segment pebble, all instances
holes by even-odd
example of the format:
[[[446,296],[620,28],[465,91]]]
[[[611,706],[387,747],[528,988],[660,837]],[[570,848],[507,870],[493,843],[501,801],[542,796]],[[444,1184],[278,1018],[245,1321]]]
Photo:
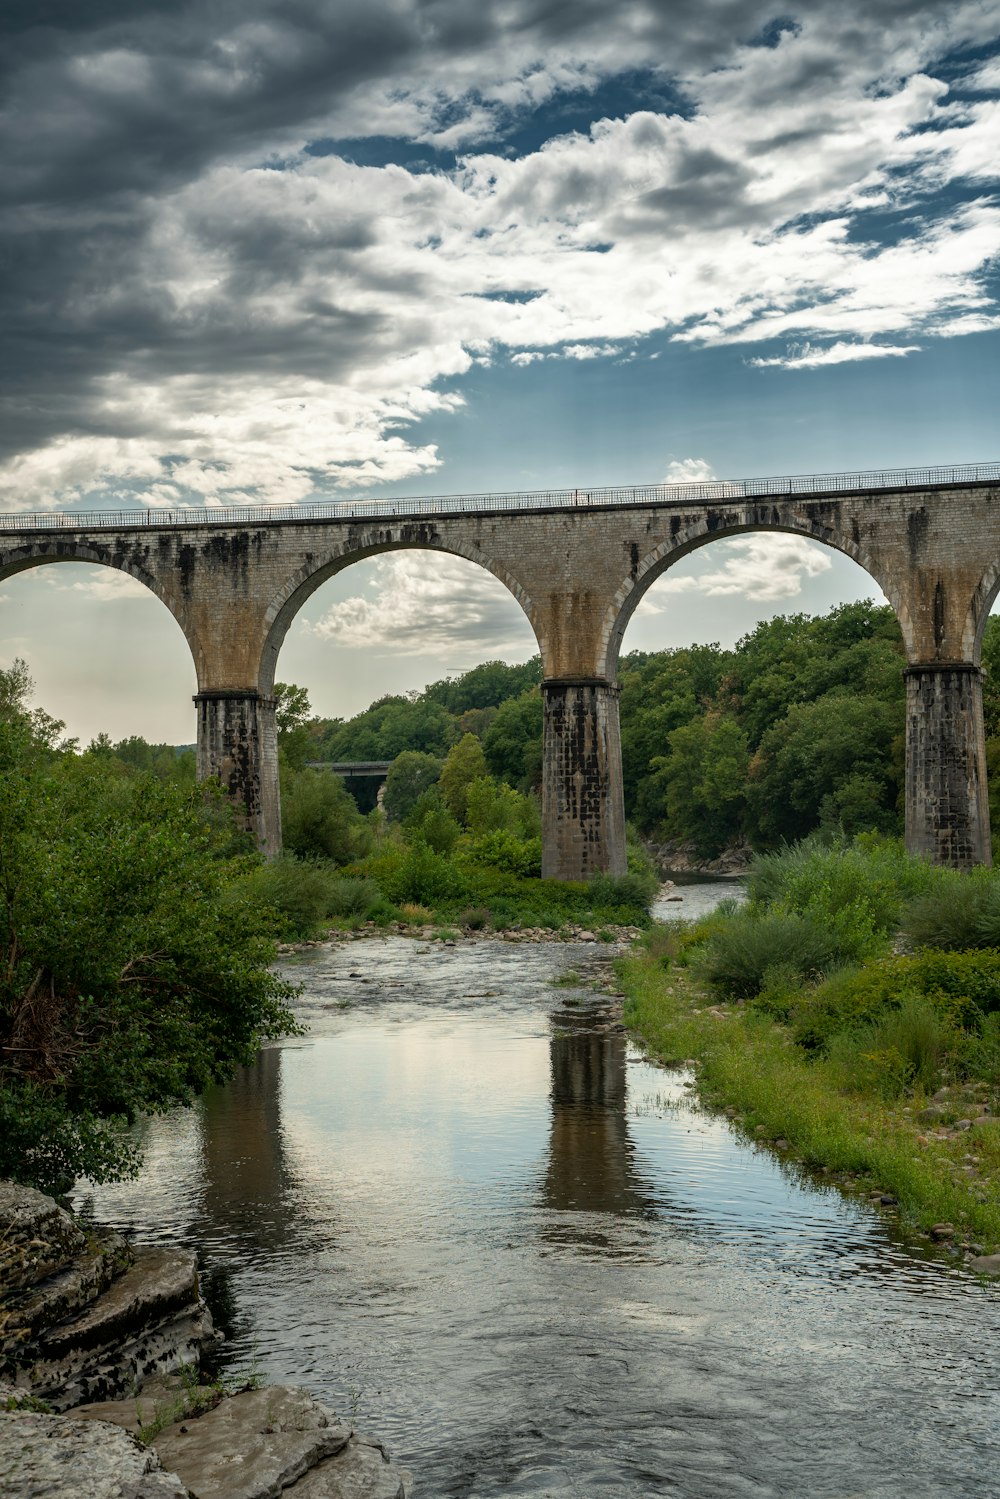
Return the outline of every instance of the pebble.
[[[930,1236],[937,1241],[941,1241],[953,1237],[955,1232],[954,1225],[946,1222],[941,1222],[931,1226],[929,1230]]]

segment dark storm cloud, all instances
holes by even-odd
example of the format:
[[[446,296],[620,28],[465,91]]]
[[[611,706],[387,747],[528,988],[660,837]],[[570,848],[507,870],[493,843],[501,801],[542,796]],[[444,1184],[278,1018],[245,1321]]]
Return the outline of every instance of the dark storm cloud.
[[[0,460],[79,438],[148,439],[148,451],[172,452],[187,430],[183,400],[159,393],[128,399],[129,381],[149,389],[190,380],[192,422],[213,386],[243,382],[230,400],[234,432],[261,442],[265,418],[238,415],[249,382],[273,380],[287,399],[296,379],[369,390],[372,408],[401,401],[403,422],[441,374],[462,371],[461,345],[494,336],[493,325],[441,331],[446,296],[462,294],[461,273],[395,249],[392,224],[423,224],[426,242],[473,232],[474,193],[457,206],[436,174],[334,178],[304,166],[300,151],[312,139],[397,135],[467,149],[493,141],[561,88],[585,89],[628,69],[662,70],[685,86],[715,77],[720,98],[741,87],[729,70],[752,41],[782,52],[783,7],[758,0],[518,0],[503,5],[455,0],[202,0],[188,4],[106,0],[53,4],[8,0],[0,9],[0,313],[6,333],[0,358]],[[509,190],[513,211],[530,205],[573,220],[606,202],[608,230],[638,239],[689,226],[752,225],[763,212],[745,161],[719,143],[672,146],[669,175],[640,185],[626,207],[613,201],[615,174],[567,152],[561,176],[538,172],[534,187]],[[897,43],[911,68],[921,59],[921,19],[940,21],[940,5],[880,0],[825,0],[803,14],[829,17],[835,42],[794,52],[788,65],[755,74],[747,109],[776,112],[790,94],[816,97],[812,121],[780,121],[759,155],[773,154],[823,135],[823,91],[839,88],[854,59],[843,38],[855,34],[858,48],[884,43],[887,77]],[[379,421],[359,409],[343,421],[375,430]],[[392,368],[384,399],[375,394],[376,371]],[[420,355],[437,338],[436,363]],[[522,264],[513,284],[528,285]]]

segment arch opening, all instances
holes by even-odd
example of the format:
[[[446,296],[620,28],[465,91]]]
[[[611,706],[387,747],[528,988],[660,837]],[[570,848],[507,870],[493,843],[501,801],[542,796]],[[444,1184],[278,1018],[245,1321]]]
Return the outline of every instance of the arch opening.
[[[85,744],[105,733],[113,742],[139,737],[151,744],[192,745],[195,737],[193,695],[198,686],[190,647],[178,622],[147,580],[133,569],[115,565],[85,554],[68,557],[41,555],[11,559],[0,567],[0,656],[6,664],[16,657],[24,658],[35,682],[35,700],[54,716],[65,721],[67,734]]]
[[[293,757],[297,767],[326,764],[358,766],[346,783],[362,811],[371,809],[390,763],[405,749],[442,758],[465,731],[483,738],[503,696],[524,675],[539,646],[519,598],[485,567],[451,551],[403,545],[358,558],[334,559],[312,572],[271,611],[273,620],[261,674],[261,696],[268,700],[276,679],[306,690],[312,719],[306,741],[300,734],[294,748],[286,736],[286,777]],[[475,684],[448,686],[477,667]],[[279,718],[288,699],[278,696]]]
[[[624,601],[609,640],[609,655],[619,670],[625,813],[669,860],[743,862],[749,847],[777,847],[817,830],[902,832],[905,786],[905,627],[875,578],[844,550],[780,527],[745,527],[724,537],[692,539],[684,548],[652,561]]]
[[[512,579],[500,579],[481,563],[450,550],[416,547],[404,543],[328,560],[293,581],[268,609],[269,632],[261,660],[260,694],[270,695],[280,655],[283,678],[323,674],[328,685],[318,689],[315,706],[322,711],[360,710],[372,701],[372,661],[378,662],[377,679],[388,691],[411,692],[444,675],[455,675],[489,659],[521,662],[537,652],[538,645],[530,618],[530,603]]]
[[[738,597],[743,593],[753,602],[797,597],[803,576],[815,581],[818,594],[832,597],[819,581],[828,573],[833,586],[841,586],[862,575],[867,585],[859,597],[876,595],[893,609],[907,649],[913,634],[907,604],[891,578],[878,577],[858,548],[847,536],[760,522],[727,527],[724,532],[699,529],[691,534],[678,535],[640,559],[614,599],[605,624],[605,662],[608,675],[613,678],[624,638],[633,617],[659,583],[663,592],[676,591],[722,599]],[[721,565],[708,569],[699,555],[706,547],[723,548]],[[709,583],[699,583],[706,571],[713,575]],[[744,622],[755,623],[751,610]]]

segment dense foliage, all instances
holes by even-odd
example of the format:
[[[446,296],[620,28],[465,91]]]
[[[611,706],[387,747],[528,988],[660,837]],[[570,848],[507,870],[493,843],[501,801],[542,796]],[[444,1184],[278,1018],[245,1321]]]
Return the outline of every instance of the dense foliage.
[[[711,644],[625,656],[620,663],[620,708],[626,816],[643,834],[658,840],[691,842],[701,856],[713,856],[729,844],[747,840],[755,849],[775,848],[818,830],[900,832],[905,723],[901,636],[892,609],[865,601],[836,607],[823,617],[783,616],[761,623],[730,651]],[[311,720],[309,759],[356,760],[418,754],[440,761],[470,733],[480,742],[488,773],[521,792],[537,791],[541,779],[542,709],[538,658],[519,667],[490,662],[410,696],[384,698],[348,722]],[[988,753],[1000,766],[1000,622],[990,622],[985,641]]]
[[[240,843],[227,808],[183,784],[183,777],[134,769],[103,740],[82,755],[59,745],[60,724],[26,707],[30,683],[20,662],[0,680],[0,1174],[56,1190],[81,1173],[103,1180],[129,1169],[135,1158],[124,1127],[139,1113],[183,1102],[254,1057],[261,1039],[288,1030],[287,990],[267,969],[272,952],[266,912],[246,896],[243,883],[257,856],[232,852]]]
[[[1000,1086],[1000,876],[987,869],[968,876],[907,856],[897,843],[866,834],[849,845],[825,846],[814,840],[756,860],[749,877],[749,900],[743,909],[723,906],[712,918],[687,932],[674,952],[718,997],[747,1005],[784,1023],[798,1047],[836,1061],[846,1089],[860,1087],[893,1097],[909,1088],[931,1089],[946,1081],[984,1075]]]

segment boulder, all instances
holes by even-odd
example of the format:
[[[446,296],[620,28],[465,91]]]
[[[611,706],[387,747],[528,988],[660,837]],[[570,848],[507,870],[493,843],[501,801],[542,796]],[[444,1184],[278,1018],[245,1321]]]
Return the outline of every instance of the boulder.
[[[1000,1276],[1000,1253],[988,1255],[983,1255],[975,1257],[969,1262],[970,1268],[980,1273],[996,1276]]]
[[[333,1458],[323,1461],[303,1476],[290,1491],[288,1499],[407,1499],[411,1474],[392,1465],[384,1446],[355,1432],[343,1450]]]
[[[108,1399],[139,1386],[152,1376],[198,1360],[201,1350],[214,1336],[210,1315],[199,1293],[194,1252],[185,1250],[139,1249],[132,1266],[78,1315],[44,1331],[32,1348],[33,1357],[17,1371],[14,1383],[62,1411],[85,1402]]]
[[[184,1482],[201,1499],[274,1499],[319,1463],[340,1453],[349,1443],[351,1428],[339,1424],[308,1391],[288,1386],[273,1386],[232,1396],[199,1417],[185,1419],[166,1427],[153,1439],[162,1464],[180,1473]]]
[[[75,1316],[111,1286],[114,1279],[125,1271],[132,1262],[133,1257],[124,1239],[114,1231],[105,1229],[90,1234],[82,1250],[66,1265],[32,1286],[22,1288],[0,1301],[0,1355],[4,1358],[16,1357],[18,1350],[38,1336],[46,1328]]]
[[[69,1214],[51,1198],[32,1188],[7,1181],[0,1181],[0,1294],[5,1298],[25,1287],[29,1287],[68,1265],[86,1246],[86,1239]]]

